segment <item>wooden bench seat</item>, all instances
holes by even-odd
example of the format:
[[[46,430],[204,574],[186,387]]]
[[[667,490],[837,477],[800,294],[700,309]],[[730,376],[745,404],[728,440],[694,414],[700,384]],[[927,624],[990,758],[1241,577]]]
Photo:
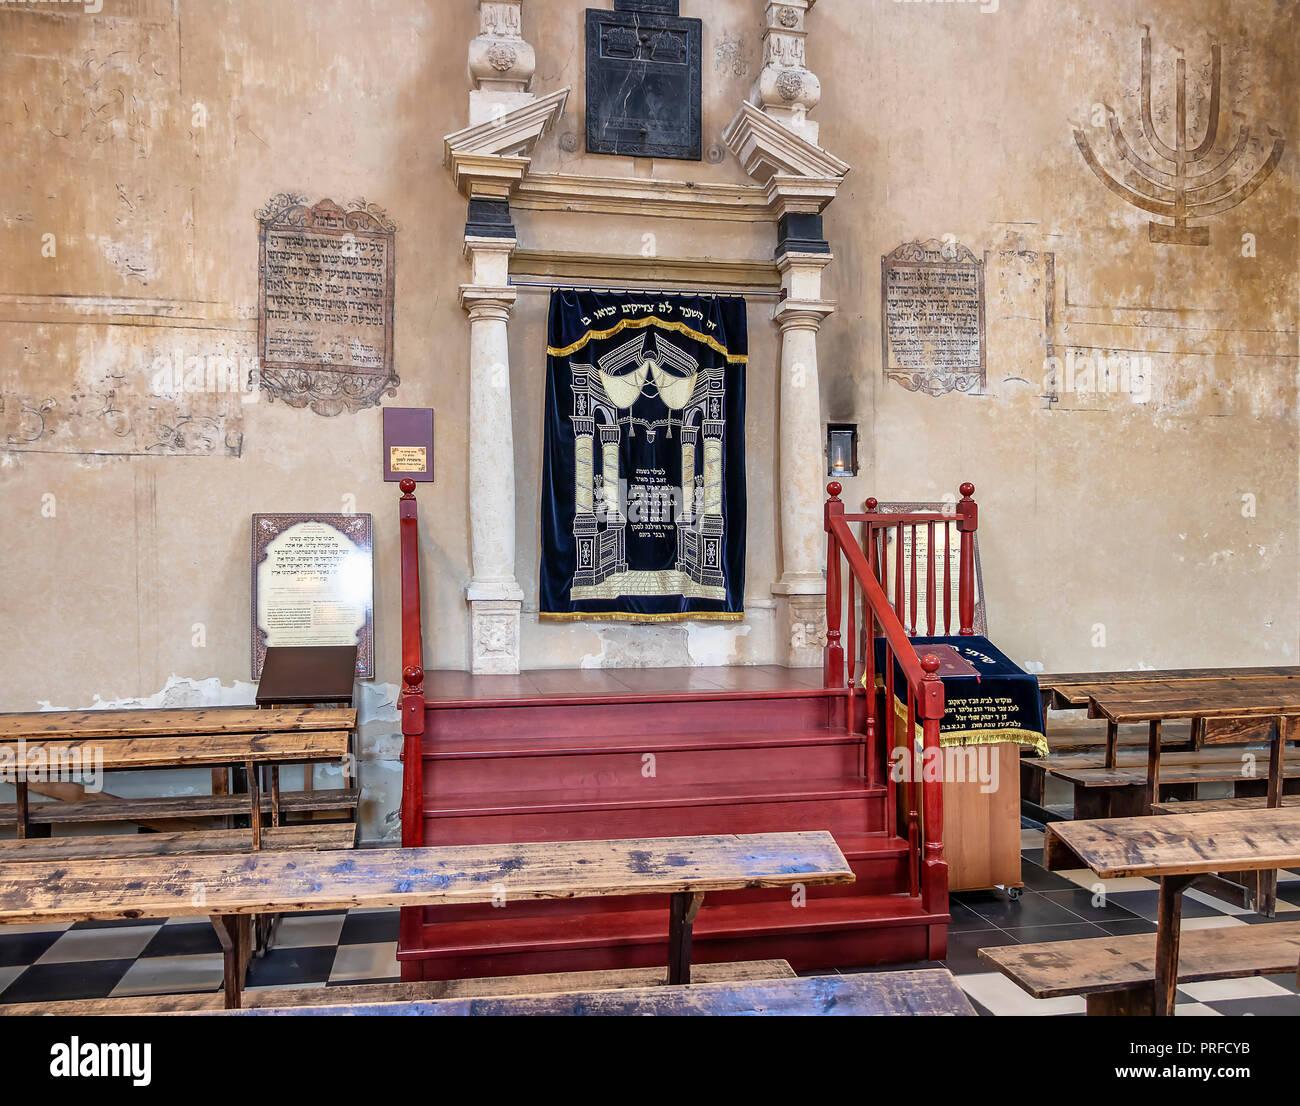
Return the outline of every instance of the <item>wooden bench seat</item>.
[[[352,730],[356,723],[356,709],[304,707],[261,709],[249,707],[225,707],[219,708],[105,710],[33,712],[0,714],[0,744],[20,741],[63,739],[69,741],[186,735],[284,733],[323,730]]]
[[[1036,999],[1084,995],[1089,1015],[1151,1015],[1157,954],[1155,933],[1124,936],[981,948],[978,954]],[[1300,922],[1277,922],[1252,926],[1183,931],[1180,936],[1177,978],[1180,983],[1296,972],[1300,954]]]
[[[522,995],[569,991],[590,991],[666,985],[664,969],[657,967],[452,980],[312,987],[308,988],[245,990],[243,1008],[265,1007],[282,1008],[321,1005],[354,1005]],[[221,992],[28,1003],[0,1005],[0,1016],[42,1016],[49,1015],[122,1016],[223,1010],[225,1000]],[[796,973],[784,959],[695,965],[691,977],[698,983],[734,982],[796,978]]]
[[[694,983],[690,985],[635,987],[625,989],[407,1002],[286,1007],[194,1012],[222,1016],[367,1015],[392,1016],[855,1016],[876,1015],[974,1016],[974,1009],[948,970],[932,969],[739,982]]]
[[[137,798],[108,797],[62,802],[33,802],[29,808],[29,822],[34,825],[113,821],[127,822],[248,815],[250,803],[248,796],[239,794],[156,796]],[[353,787],[300,791],[284,791],[280,796],[281,812],[339,811],[354,809],[360,801],[360,789]],[[16,804],[0,804],[0,820],[13,822],[17,812]],[[264,793],[260,797],[262,812],[271,813],[271,796]]]
[[[7,771],[33,774],[66,766],[108,771],[123,771],[160,768],[177,769],[245,764],[288,763],[341,761],[348,754],[350,733],[342,729],[320,731],[158,735],[140,737],[104,736],[85,738],[25,738],[14,746],[21,754],[6,765]]]
[[[0,840],[0,863],[134,858],[143,857],[198,855],[214,853],[243,853],[252,851],[251,834],[249,829],[214,829],[189,832],[96,835]],[[346,849],[356,846],[357,825],[352,822],[316,823],[263,828],[261,848],[277,850]]]
[[[1152,812],[1156,814],[1186,814],[1222,811],[1261,810],[1267,808],[1267,795],[1260,795],[1204,800],[1166,801],[1153,804]],[[1300,806],[1300,794],[1287,794],[1282,796],[1278,805],[1285,807],[1292,806]]]

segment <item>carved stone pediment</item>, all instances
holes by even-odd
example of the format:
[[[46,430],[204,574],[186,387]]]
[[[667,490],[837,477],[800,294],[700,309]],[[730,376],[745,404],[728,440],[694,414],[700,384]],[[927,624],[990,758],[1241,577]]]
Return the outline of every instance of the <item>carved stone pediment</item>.
[[[723,140],[752,178],[765,183],[777,174],[834,181],[840,180],[848,173],[850,166],[821,147],[804,138],[770,116],[752,103],[746,101],[723,133]]]
[[[445,163],[452,166],[454,156],[459,154],[515,156],[530,156],[542,134],[550,130],[564,109],[570,89],[566,87],[517,108],[502,111],[487,120],[448,135],[444,137]]]

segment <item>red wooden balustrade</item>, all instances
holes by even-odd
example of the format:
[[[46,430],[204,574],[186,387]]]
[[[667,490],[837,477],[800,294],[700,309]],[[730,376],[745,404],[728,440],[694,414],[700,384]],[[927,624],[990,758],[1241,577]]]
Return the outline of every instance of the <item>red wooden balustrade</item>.
[[[422,747],[425,724],[424,672],[423,664],[417,506],[414,494],[416,482],[405,477],[399,484],[402,494],[399,505],[401,584],[402,662],[403,683],[399,704],[403,738],[402,843],[404,847],[421,846],[423,841]]]
[[[827,537],[827,642],[824,667],[825,686],[847,689],[847,730],[866,733],[866,771],[869,785],[878,786],[884,750],[890,755],[899,745],[908,750],[904,780],[896,781],[890,772],[887,781],[891,811],[897,811],[901,785],[902,813],[910,851],[910,892],[922,895],[926,909],[946,911],[947,867],[943,857],[941,755],[938,730],[945,711],[944,688],[937,674],[939,660],[930,653],[918,658],[910,637],[952,635],[951,552],[955,525],[959,550],[957,600],[958,634],[973,635],[975,603],[973,535],[978,524],[973,484],[961,484],[961,499],[951,511],[891,514],[879,512],[877,499],[867,499],[865,514],[846,514],[839,482],[831,482],[824,514]],[[920,560],[918,530],[925,532],[925,629],[918,627]],[[906,729],[896,734],[896,671],[901,671],[905,682]],[[876,693],[875,640],[883,639],[883,698]],[[917,725],[922,729],[923,760],[919,765],[913,751]],[[892,598],[887,550],[890,532],[894,538]],[[858,697],[865,699],[865,717],[859,730]],[[861,545],[849,527],[857,522],[862,528]],[[941,568],[936,555],[940,533],[943,552]],[[863,626],[861,637],[857,627],[859,596]]]

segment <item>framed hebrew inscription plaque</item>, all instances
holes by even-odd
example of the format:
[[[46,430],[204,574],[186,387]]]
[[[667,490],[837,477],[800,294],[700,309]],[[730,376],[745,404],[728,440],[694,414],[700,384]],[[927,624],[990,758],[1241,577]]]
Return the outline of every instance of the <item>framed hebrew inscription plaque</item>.
[[[254,514],[252,520],[252,679],[260,679],[267,648],[285,646],[357,646],[356,676],[370,679],[374,673],[373,622],[373,528],[370,514]]]
[[[393,316],[395,273],[395,228],[379,207],[358,202],[345,210],[326,198],[310,208],[302,195],[279,194],[259,214],[259,291],[258,346],[261,368],[261,388],[272,398],[328,416],[375,406],[384,395],[395,395],[399,379],[393,369]]]
[[[985,319],[984,264],[970,249],[949,239],[904,243],[881,259],[882,329],[884,375],[908,389],[936,396],[949,392],[982,393],[985,386]]]

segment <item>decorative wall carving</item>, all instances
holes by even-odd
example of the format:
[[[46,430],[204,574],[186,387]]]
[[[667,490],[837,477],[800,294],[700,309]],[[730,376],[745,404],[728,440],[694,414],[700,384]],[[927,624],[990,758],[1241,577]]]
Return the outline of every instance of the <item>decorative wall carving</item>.
[[[1176,63],[1176,115],[1172,145],[1165,142],[1155,120],[1165,121],[1170,111],[1166,104],[1157,110],[1153,104],[1151,38],[1147,30],[1141,42],[1141,129],[1145,149],[1138,153],[1124,134],[1117,112],[1107,108],[1109,132],[1122,168],[1115,174],[1102,165],[1082,128],[1074,128],[1074,139],[1087,165],[1112,192],[1139,209],[1172,220],[1168,223],[1153,220],[1148,223],[1148,239],[1154,243],[1208,246],[1209,228],[1189,225],[1189,218],[1205,219],[1238,206],[1264,183],[1276,167],[1286,144],[1284,138],[1269,128],[1274,140],[1268,156],[1247,180],[1235,169],[1249,147],[1250,126],[1240,122],[1234,143],[1212,164],[1215,149],[1220,147],[1220,123],[1223,112],[1221,48],[1217,42],[1212,45],[1205,132],[1199,140],[1188,133],[1187,114],[1186,60],[1180,56]],[[1160,168],[1152,162],[1163,162],[1169,168]]]

